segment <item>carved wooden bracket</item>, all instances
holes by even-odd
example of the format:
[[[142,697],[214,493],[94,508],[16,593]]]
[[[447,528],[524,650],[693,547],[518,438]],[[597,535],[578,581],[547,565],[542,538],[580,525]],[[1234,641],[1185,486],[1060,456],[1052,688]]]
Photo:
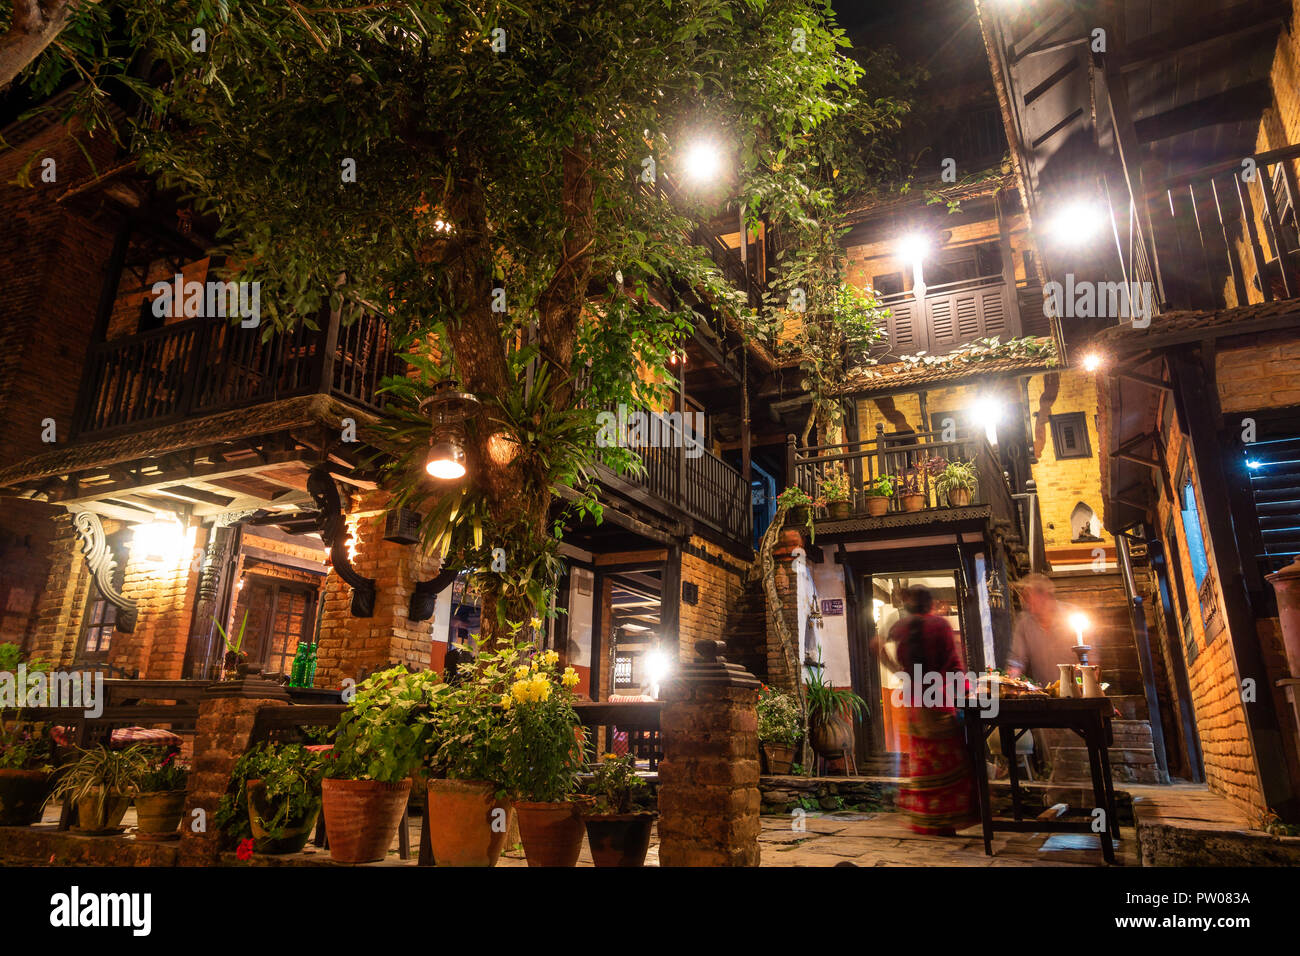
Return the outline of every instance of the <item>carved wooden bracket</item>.
[[[332,565],[341,578],[352,587],[351,612],[353,616],[365,618],[373,617],[376,598],[376,580],[361,575],[352,567],[347,548],[347,535],[341,500],[335,480],[323,466],[318,465],[311,470],[307,482],[308,490],[315,502],[318,513],[318,529],[322,539],[330,551]]]
[[[74,526],[81,542],[81,547],[87,566],[101,595],[117,609],[115,629],[124,633],[132,633],[138,618],[137,602],[124,596],[116,589],[113,579],[117,563],[99,517],[91,512],[78,512],[74,518]]]
[[[427,620],[433,616],[436,604],[436,596],[453,581],[457,573],[456,569],[444,568],[430,580],[417,582],[409,600],[408,619],[417,622]]]

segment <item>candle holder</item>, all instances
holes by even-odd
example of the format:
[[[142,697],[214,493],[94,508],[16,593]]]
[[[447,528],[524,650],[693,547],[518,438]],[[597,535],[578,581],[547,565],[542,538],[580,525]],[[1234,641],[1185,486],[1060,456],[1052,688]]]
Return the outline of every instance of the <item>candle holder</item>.
[[[1078,658],[1080,666],[1089,664],[1088,656],[1088,652],[1092,650],[1092,646],[1080,643],[1072,644],[1072,649]]]

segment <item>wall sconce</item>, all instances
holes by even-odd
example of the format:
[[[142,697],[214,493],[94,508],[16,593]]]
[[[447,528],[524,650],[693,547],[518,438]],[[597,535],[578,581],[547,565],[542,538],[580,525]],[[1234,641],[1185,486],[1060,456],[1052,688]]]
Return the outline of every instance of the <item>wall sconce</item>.
[[[453,481],[464,477],[467,472],[467,460],[465,449],[464,423],[479,412],[480,403],[474,395],[458,391],[458,384],[448,381],[437,385],[433,394],[420,403],[420,413],[431,417],[432,430],[430,450],[426,459],[426,472],[439,481]]]
[[[169,563],[178,558],[183,549],[185,541],[185,530],[179,519],[173,515],[159,514],[153,520],[135,526],[132,540],[134,549],[138,554],[141,560],[152,563]]]

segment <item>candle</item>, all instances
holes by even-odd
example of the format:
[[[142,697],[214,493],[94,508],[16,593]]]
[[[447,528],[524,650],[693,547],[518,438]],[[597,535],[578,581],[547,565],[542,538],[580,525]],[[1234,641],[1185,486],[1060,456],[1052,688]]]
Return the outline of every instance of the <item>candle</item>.
[[[1088,619],[1084,614],[1076,612],[1070,615],[1069,623],[1076,633],[1076,646],[1082,646],[1084,642],[1083,639],[1083,633],[1089,624]]]

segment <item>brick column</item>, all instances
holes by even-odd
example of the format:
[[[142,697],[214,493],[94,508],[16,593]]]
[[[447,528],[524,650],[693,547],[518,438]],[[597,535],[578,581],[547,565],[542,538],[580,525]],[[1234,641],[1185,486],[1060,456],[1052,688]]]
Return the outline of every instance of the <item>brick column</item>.
[[[220,834],[215,825],[215,816],[219,802],[227,790],[235,761],[248,750],[259,708],[268,705],[289,706],[289,696],[280,685],[259,678],[214,683],[200,704],[185,814],[181,827],[180,862],[184,865],[213,865],[218,858]],[[202,809],[206,815],[205,832],[194,832],[195,809]]]
[[[434,576],[439,566],[439,557],[426,555],[418,545],[403,545],[383,540],[388,496],[381,491],[364,495],[350,512],[348,525],[355,542],[352,565],[358,573],[375,580],[377,595],[373,617],[358,618],[351,615],[351,588],[331,569],[321,595],[318,665],[315,686],[335,689],[344,680],[387,667],[389,663],[401,663],[413,670],[426,669],[430,666],[432,621],[414,622],[408,618],[408,604],[417,582]]]
[[[660,863],[665,866],[755,866],[759,865],[760,796],[756,706],[759,683],[750,673],[721,657],[725,643],[705,640],[695,643],[699,661],[681,664],[676,675],[664,684],[661,726],[665,757],[659,768],[659,809]]]

